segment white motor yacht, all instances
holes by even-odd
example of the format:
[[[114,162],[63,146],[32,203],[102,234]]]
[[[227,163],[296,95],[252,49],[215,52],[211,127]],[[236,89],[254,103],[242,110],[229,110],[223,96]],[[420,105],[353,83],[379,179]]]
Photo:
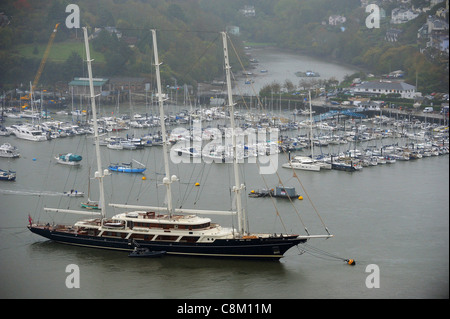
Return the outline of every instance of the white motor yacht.
[[[37,126],[29,124],[15,124],[8,127],[7,128],[8,132],[9,131],[17,137],[23,139],[33,141],[43,141],[47,140],[47,138],[43,131]]]

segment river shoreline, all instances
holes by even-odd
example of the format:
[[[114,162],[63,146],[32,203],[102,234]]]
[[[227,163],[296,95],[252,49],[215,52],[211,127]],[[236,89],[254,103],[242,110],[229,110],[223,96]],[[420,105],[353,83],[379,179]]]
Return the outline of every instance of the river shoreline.
[[[256,47],[254,48],[257,49],[263,48],[266,49],[276,50],[280,52],[294,55],[303,56],[314,59],[319,60],[325,63],[331,63],[340,65],[346,67],[350,69],[354,69],[359,72],[363,72],[368,74],[373,73],[368,69],[361,66],[357,66],[344,61],[339,60],[328,56],[317,56],[313,55],[308,52],[300,50],[296,50],[285,48],[281,48],[271,45],[266,45],[268,46]]]

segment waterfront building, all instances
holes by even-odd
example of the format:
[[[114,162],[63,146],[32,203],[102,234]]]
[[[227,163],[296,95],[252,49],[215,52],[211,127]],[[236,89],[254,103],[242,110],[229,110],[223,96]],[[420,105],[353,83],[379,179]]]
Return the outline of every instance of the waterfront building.
[[[69,82],[69,90],[73,95],[78,96],[82,95],[83,96],[88,96],[89,92],[89,79],[87,78],[80,77],[76,77],[72,80],[74,81]],[[110,81],[106,78],[95,78],[93,79],[94,91],[96,95],[100,94],[103,90],[104,86]]]
[[[416,92],[416,87],[407,83],[403,82],[391,81],[374,81],[370,82],[365,82],[350,89],[356,94],[362,95],[375,96],[394,94],[400,94],[401,98],[405,98],[412,99],[418,96],[422,96],[420,92]]]

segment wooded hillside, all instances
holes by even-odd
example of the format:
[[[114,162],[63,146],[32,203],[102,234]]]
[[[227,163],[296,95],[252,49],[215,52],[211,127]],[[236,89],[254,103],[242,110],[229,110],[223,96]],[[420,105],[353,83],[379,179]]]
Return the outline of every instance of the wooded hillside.
[[[144,0],[76,0],[81,10],[81,26],[90,26],[90,35],[98,28],[109,26],[115,27],[121,34],[102,31],[92,43],[96,74],[100,76],[124,75],[129,76],[152,76],[152,48],[150,28],[158,29],[159,44],[161,59],[164,63],[161,72],[166,85],[194,84],[201,81],[209,81],[223,74],[221,46],[218,32],[229,26],[239,26],[240,34],[234,41],[243,58],[241,41],[275,44],[278,47],[353,65],[378,75],[397,70],[405,70],[407,82],[418,85],[418,90],[427,93],[435,91],[448,92],[448,60],[433,60],[419,52],[420,45],[417,41],[417,31],[425,23],[428,12],[405,24],[395,26],[403,32],[397,43],[384,40],[389,26],[389,14],[398,4],[391,2],[383,3],[387,18],[381,20],[381,28],[369,29],[364,25],[367,14],[358,0]],[[65,9],[70,0],[3,0],[0,4],[0,9],[9,19],[9,24],[0,27],[0,85],[10,86],[33,79],[52,29],[57,22],[64,23],[66,16]],[[41,83],[67,81],[83,72],[83,51],[81,30],[68,29],[63,25],[59,30]],[[327,20],[334,15],[346,16],[345,24],[330,25]],[[246,4],[255,8],[255,16],[246,16],[240,11]],[[414,0],[417,6],[425,0]]]
[[[89,26],[89,34],[93,34],[98,28],[113,27],[113,31],[100,31],[91,42],[95,61],[95,75],[100,76],[119,76],[152,77],[152,58],[153,60],[151,29],[158,28],[158,39],[160,58],[164,63],[161,69],[163,81],[168,85],[194,84],[198,81],[210,81],[223,73],[222,63],[223,57],[221,40],[219,32],[224,30],[224,24],[220,18],[201,9],[201,1],[194,0],[178,1],[101,0],[97,1],[82,0],[77,2],[81,12],[81,26]],[[65,12],[66,6],[73,1],[56,0],[52,1],[34,0],[4,0],[0,5],[0,10],[9,18],[9,24],[0,28],[0,86],[12,87],[24,82],[26,84],[33,80],[53,29],[57,23],[61,23],[40,81],[42,85],[48,85],[60,81],[70,81],[73,77],[85,75],[83,34],[81,29],[68,29],[65,25],[65,19],[70,14]],[[242,53],[237,39],[233,44]]]

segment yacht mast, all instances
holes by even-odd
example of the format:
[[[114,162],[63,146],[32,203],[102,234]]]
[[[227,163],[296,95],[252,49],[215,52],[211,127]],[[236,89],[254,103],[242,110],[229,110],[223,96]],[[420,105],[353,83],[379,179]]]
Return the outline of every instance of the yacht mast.
[[[95,144],[97,163],[97,170],[95,173],[95,178],[97,178],[99,182],[99,192],[100,190],[99,206],[101,209],[101,213],[103,219],[106,215],[105,202],[104,192],[103,185],[103,181],[104,175],[102,171],[100,152],[100,148],[98,130],[97,118],[95,100],[93,81],[91,62],[93,61],[90,57],[89,41],[88,40],[87,28],[83,26],[85,45],[86,51],[86,55],[88,70],[89,81],[90,91],[90,95],[93,117],[94,134],[95,140]]]
[[[224,54],[226,75],[228,96],[228,100],[230,111],[230,122],[232,130],[233,161],[234,174],[235,182],[235,186],[233,186],[233,191],[236,195],[236,206],[238,217],[238,229],[239,235],[243,236],[247,234],[246,220],[244,210],[243,212],[242,205],[241,192],[246,186],[240,184],[238,165],[237,153],[236,138],[236,134],[234,114],[234,107],[232,91],[231,82],[231,67],[229,63],[228,49],[227,42],[227,32],[222,32]]]
[[[313,135],[313,131],[312,126],[313,128],[312,113],[312,108],[311,95],[311,91],[309,90],[309,103],[310,111],[309,109],[310,119],[310,141],[311,157],[313,161],[314,159],[314,148]]]
[[[164,101],[163,98],[161,86],[160,71],[159,66],[162,64],[159,61],[157,45],[156,30],[152,29],[152,33],[153,43],[156,74],[157,83],[158,99],[160,114],[161,131],[162,135],[163,147],[163,152],[165,168],[165,177],[163,178],[163,182],[167,189],[167,206],[168,214],[172,215],[173,211],[172,196],[171,187],[171,183],[177,179],[175,176],[170,177],[169,163],[168,152],[168,145],[165,124],[165,118],[163,106]]]

